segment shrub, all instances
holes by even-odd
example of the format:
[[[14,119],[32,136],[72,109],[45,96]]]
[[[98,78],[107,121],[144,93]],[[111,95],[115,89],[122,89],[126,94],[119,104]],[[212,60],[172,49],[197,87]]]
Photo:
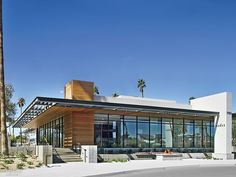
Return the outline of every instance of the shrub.
[[[28,166],[29,169],[34,169],[36,167],[32,166]]]
[[[24,153],[20,153],[16,155],[18,156],[17,157],[21,159],[22,161],[22,159],[26,159],[27,157]]]
[[[20,153],[18,154],[17,155],[17,156],[22,162],[26,162],[27,157],[24,153]]]
[[[22,168],[26,165],[24,163],[20,163],[18,164],[17,165],[17,169],[24,169]]]
[[[116,159],[112,160],[112,162],[127,162],[129,160],[125,159]]]
[[[36,166],[37,167],[41,167],[43,165],[40,161]]]
[[[2,166],[1,169],[9,169],[9,168],[6,164],[2,163],[0,165]]]
[[[4,162],[6,164],[13,164],[14,162],[14,160],[10,159],[5,159]]]
[[[28,166],[29,165],[33,165],[33,162],[31,161],[27,161]]]
[[[26,157],[24,153],[18,153],[17,156],[19,158]]]
[[[28,149],[26,149],[27,153],[27,155],[32,156],[33,155],[33,151],[32,151]]]

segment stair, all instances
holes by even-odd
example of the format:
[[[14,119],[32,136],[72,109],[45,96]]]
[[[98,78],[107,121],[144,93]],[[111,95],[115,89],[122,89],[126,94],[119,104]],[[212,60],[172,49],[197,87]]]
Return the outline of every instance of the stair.
[[[74,152],[74,151],[68,148],[53,148],[53,163],[59,163],[74,162],[82,162],[82,160],[80,156],[81,155]]]

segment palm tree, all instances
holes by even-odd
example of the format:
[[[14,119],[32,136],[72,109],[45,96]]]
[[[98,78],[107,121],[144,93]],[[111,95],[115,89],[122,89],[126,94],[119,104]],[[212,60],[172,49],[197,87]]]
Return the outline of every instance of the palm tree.
[[[21,111],[21,115],[22,113],[22,108],[24,107],[25,103],[25,99],[24,98],[20,98],[17,103]]]
[[[24,107],[25,103],[25,99],[24,98],[20,98],[17,103],[21,111],[21,115],[22,113],[22,108]],[[22,144],[22,128],[20,128],[20,132],[21,146]]]
[[[94,94],[99,95],[99,91],[97,86],[95,86],[94,89]]]
[[[4,68],[3,43],[3,32],[2,15],[2,0],[0,0],[0,106],[1,114],[0,112],[1,128],[1,150],[3,154],[8,155],[9,153],[7,135],[6,118],[6,106],[5,93],[5,89],[4,72]]]
[[[145,81],[143,79],[139,79],[137,83],[137,88],[138,88],[142,95],[143,98],[144,96],[144,89],[146,86]]]
[[[119,94],[115,92],[115,93],[112,94],[112,97],[118,97],[119,95]]]
[[[189,105],[191,101],[191,100],[196,99],[195,97],[191,96],[189,99]]]

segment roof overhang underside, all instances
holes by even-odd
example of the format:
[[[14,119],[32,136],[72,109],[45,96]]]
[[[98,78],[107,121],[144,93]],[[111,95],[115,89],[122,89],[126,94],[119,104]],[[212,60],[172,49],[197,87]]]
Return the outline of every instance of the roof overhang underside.
[[[54,106],[60,107],[77,108],[89,108],[100,109],[117,111],[136,112],[150,113],[165,114],[187,115],[188,116],[208,117],[212,117],[220,114],[217,112],[194,110],[185,109],[171,108],[162,107],[148,106],[139,105],[125,104],[114,103],[104,102],[91,101],[77,100],[64,99],[56,98],[40,97],[36,97],[20,116],[14,124],[13,127],[18,128],[22,127],[46,111],[50,108]]]

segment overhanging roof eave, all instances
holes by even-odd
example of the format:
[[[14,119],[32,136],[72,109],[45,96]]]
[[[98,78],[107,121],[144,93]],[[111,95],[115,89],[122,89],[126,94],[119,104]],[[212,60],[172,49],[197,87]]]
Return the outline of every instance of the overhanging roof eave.
[[[216,112],[197,110],[184,109],[176,108],[161,107],[153,106],[140,105],[128,104],[121,103],[101,102],[96,101],[74,100],[57,98],[41,97],[36,97],[20,116],[14,124],[13,126],[15,127],[22,126],[21,124],[25,125],[25,124],[29,122],[40,114],[45,111],[50,107],[53,106],[68,107],[77,108],[75,107],[86,108],[93,108],[102,109],[115,110],[139,112],[158,113],[175,114],[184,115],[201,116],[206,117],[217,116],[220,112]],[[26,123],[22,120],[27,117],[28,116]]]

